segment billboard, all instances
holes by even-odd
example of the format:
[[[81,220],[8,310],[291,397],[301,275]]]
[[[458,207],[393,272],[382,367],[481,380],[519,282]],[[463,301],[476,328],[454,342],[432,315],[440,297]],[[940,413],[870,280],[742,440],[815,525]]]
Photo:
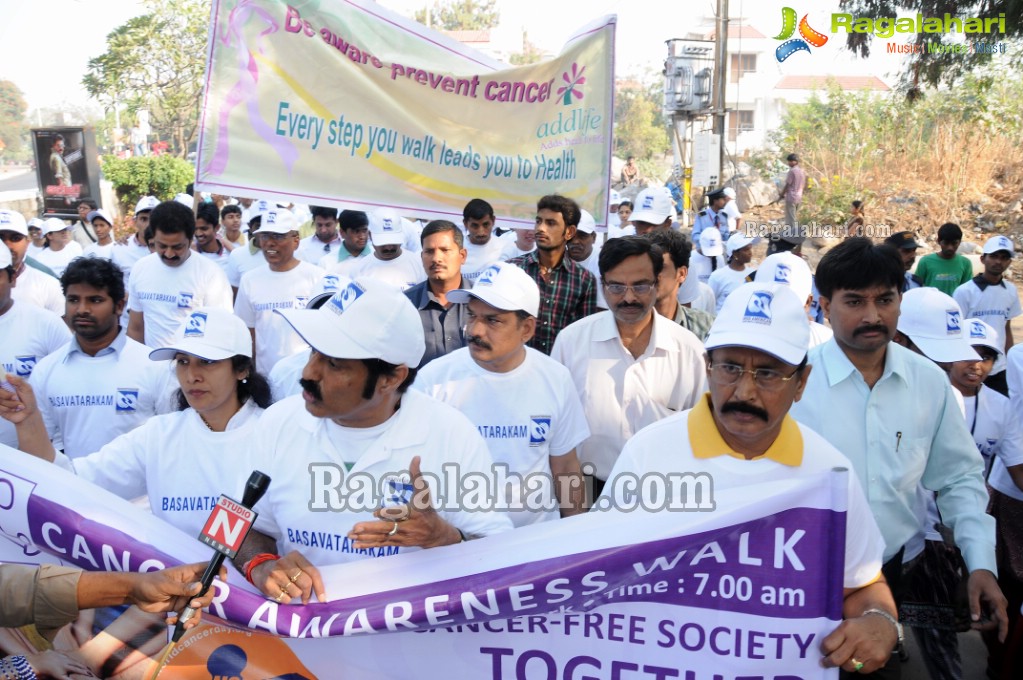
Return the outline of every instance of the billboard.
[[[81,199],[91,199],[100,202],[98,155],[94,132],[91,128],[77,127],[32,128],[32,138],[36,161],[37,178],[44,205],[43,212],[48,216],[57,216],[77,220],[76,204]]]

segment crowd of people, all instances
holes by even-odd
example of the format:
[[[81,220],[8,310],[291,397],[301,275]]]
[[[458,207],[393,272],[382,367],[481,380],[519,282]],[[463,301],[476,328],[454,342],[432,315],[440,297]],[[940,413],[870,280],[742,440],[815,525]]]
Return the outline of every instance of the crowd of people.
[[[970,626],[986,630],[992,678],[1019,674],[1020,607],[1023,602],[1023,429],[1023,352],[1014,348],[1010,321],[1021,312],[1015,287],[1004,276],[1016,250],[1010,238],[996,235],[984,243],[981,275],[956,252],[963,233],[951,223],[938,230],[941,252],[924,257],[911,272],[919,246],[912,232],[899,232],[883,243],[853,236],[828,251],[813,272],[801,252],[803,238],[784,232],[771,238],[763,261],[754,262],[759,237],[745,233],[731,187],[710,191],[689,235],[679,229],[672,196],[653,186],[626,202],[612,190],[605,228],[570,198],[554,194],[538,198],[534,223],[501,222],[485,199],[468,201],[460,224],[441,219],[417,223],[386,207],[368,212],[317,206],[301,209],[254,198],[205,203],[186,194],[167,201],[145,196],[133,207],[134,234],[115,243],[110,214],[82,201],[78,224],[0,211],[0,354],[6,375],[0,394],[0,443],[51,462],[126,499],[146,498],[154,516],[196,535],[220,494],[236,491],[253,468],[273,478],[254,527],[234,563],[272,601],[305,603],[326,597],[318,567],[449,545],[599,509],[627,512],[628,478],[672,472],[710,471],[718,489],[789,478],[839,466],[850,467],[842,623],[821,644],[822,663],[852,674],[897,678],[904,622],[912,625],[934,678],[959,678],[955,631]],[[450,504],[468,479],[490,479],[495,490],[480,508]],[[806,178],[793,154],[785,189],[786,213],[794,224]]]

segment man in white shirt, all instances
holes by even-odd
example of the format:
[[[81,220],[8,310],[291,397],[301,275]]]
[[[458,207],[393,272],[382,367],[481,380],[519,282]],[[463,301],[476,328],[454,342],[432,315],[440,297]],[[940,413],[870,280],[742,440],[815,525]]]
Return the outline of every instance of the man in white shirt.
[[[134,214],[135,233],[123,244],[119,244],[113,249],[111,259],[121,269],[126,281],[136,261],[151,254],[145,235],[152,211],[159,204],[159,200],[152,196],[145,196],[136,203]]]
[[[167,201],[154,208],[151,215],[151,223],[154,233],[155,252],[137,262],[132,269],[128,283],[130,314],[128,334],[131,338],[152,348],[159,348],[168,343],[193,308],[201,307],[219,307],[230,311],[232,307],[232,293],[224,272],[215,264],[199,256],[193,257],[190,246],[195,230],[195,218],[192,210],[177,202]]]
[[[805,301],[804,307],[810,320],[810,310],[813,300],[813,276],[807,263],[800,257],[790,252],[782,252],[769,255],[757,269],[753,280],[759,283],[788,285],[800,300]],[[809,347],[812,348],[830,339],[833,335],[831,329],[811,319]]]
[[[78,202],[76,209],[79,216],[79,221],[74,224],[72,228],[72,238],[82,247],[83,252],[90,246],[95,244],[98,240],[96,232],[94,230],[89,214],[98,209],[98,205],[93,199],[83,199]]]
[[[88,213],[87,218],[92,226],[93,231],[97,240],[84,248],[83,257],[100,257],[108,260],[112,258],[115,243],[113,237],[113,218],[102,208]]]
[[[458,490],[446,488],[443,465],[458,465],[457,474],[491,478],[493,461],[481,436],[464,415],[419,391],[409,390],[425,348],[421,319],[410,301],[394,287],[373,279],[358,279],[348,284],[318,310],[287,310],[280,313],[314,350],[300,380],[304,393],[275,404],[263,414],[255,439],[263,470],[274,480],[260,504],[256,530],[250,534],[235,561],[265,595],[279,602],[298,598],[307,603],[314,592],[323,601],[323,586],[315,566],[382,557],[440,546],[511,529],[508,515],[491,510],[467,511],[458,503],[441,505],[439,499],[457,499]]]
[[[337,254],[342,245],[342,240],[338,232],[338,212],[336,208],[317,206],[310,206],[313,225],[315,230],[313,234],[302,240],[296,252],[297,258],[316,266],[326,255]]]
[[[749,264],[752,259],[752,247],[759,239],[751,238],[741,232],[737,232],[729,237],[724,248],[728,265],[724,268],[715,270],[708,279],[707,283],[715,294],[717,313],[721,309],[727,296],[746,281],[746,277],[750,274]]]
[[[370,257],[373,253],[373,249],[369,242],[369,220],[366,212],[350,210],[342,210],[338,217],[338,222],[341,239],[341,246],[334,251],[325,255],[319,260],[319,266],[325,270],[335,269],[339,274],[349,270],[357,264],[360,258]]]
[[[516,225],[511,230],[514,235],[503,247],[500,258],[503,262],[531,253],[536,249],[535,240],[535,229],[531,226]]]
[[[885,575],[899,602],[903,547],[917,532],[921,523],[916,500],[918,486],[937,493],[937,503],[944,523],[951,527],[969,571],[969,598],[974,627],[982,627],[982,613],[998,626],[1003,640],[1007,626],[1005,600],[995,580],[994,522],[985,512],[988,497],[982,475],[983,466],[945,373],[929,360],[891,342],[900,312],[905,270],[899,255],[888,246],[875,246],[869,239],[855,236],[829,250],[817,267],[815,279],[835,337],[810,351],[809,362],[815,366],[802,400],[793,407],[793,417],[821,434],[850,459],[885,538]],[[926,406],[912,407],[926,398]]]
[[[474,282],[481,272],[490,265],[500,260],[505,244],[493,234],[495,218],[492,206],[484,200],[476,198],[469,201],[463,208],[463,225],[465,236],[466,261],[462,268],[462,274],[470,283]]]
[[[724,187],[722,191],[727,200],[721,210],[721,214],[725,216],[725,222],[729,233],[739,231],[741,222],[742,215],[738,208],[737,201],[737,196],[734,188],[730,187]]]
[[[110,261],[98,258],[82,258],[70,264],[62,279],[66,298],[66,316],[74,335],[63,347],[39,361],[31,379],[40,412],[55,448],[62,448],[68,457],[75,458],[93,453],[118,436],[139,426],[158,412],[160,403],[165,402],[169,374],[164,368],[148,359],[150,349],[129,338],[118,321],[125,302],[124,282],[120,270]]]
[[[421,258],[418,254],[404,250],[402,245],[405,241],[405,232],[400,218],[394,210],[380,209],[369,215],[371,235],[374,253],[371,257],[362,258],[349,270],[334,269],[331,273],[344,273],[352,278],[369,277],[384,281],[402,291],[406,290],[425,280],[426,275]]]
[[[49,311],[24,302],[16,302],[12,297],[15,279],[12,255],[6,245],[0,242],[0,336],[3,340],[0,344],[0,373],[9,374],[25,379],[29,378],[38,361],[53,352],[66,343],[70,333],[61,318]],[[17,449],[17,436],[13,425],[5,420],[0,420],[0,443]]]
[[[298,227],[291,211],[283,210],[269,210],[262,215],[260,229],[255,237],[259,242],[268,265],[245,273],[242,277],[234,307],[235,314],[245,322],[252,335],[256,370],[267,376],[277,362],[304,349],[307,345],[275,311],[283,309],[304,309],[312,297],[320,292],[319,287],[325,272],[320,268],[299,259],[294,255],[299,246]]]
[[[642,235],[652,230],[660,228],[665,229],[671,228],[671,224],[676,215],[670,196],[663,187],[650,187],[637,194],[634,211],[631,215],[630,220],[636,235]]]
[[[566,253],[572,260],[586,269],[594,276],[595,280],[599,280],[599,270],[598,263],[600,251],[600,246],[597,242],[596,225],[593,217],[587,210],[580,210],[580,220],[575,233],[566,245]],[[607,303],[604,297],[602,287],[597,286],[597,307],[601,309],[607,309]]]
[[[245,223],[247,227],[248,243],[231,251],[226,268],[226,276],[235,296],[242,277],[248,271],[266,266],[266,260],[260,248],[256,234],[259,230],[262,213],[254,212],[242,215],[247,219]]]
[[[642,430],[627,443],[608,480],[607,493],[597,502],[596,510],[651,512],[644,504],[627,501],[628,488],[644,488],[644,476],[680,473],[712,477],[714,509],[738,508],[756,502],[754,487],[849,467],[850,461],[813,431],[793,420],[787,412],[803,393],[812,367],[807,365],[808,323],[800,300],[785,286],[748,283],[736,290],[717,316],[707,340],[707,380],[711,391],[690,410],[672,415]],[[884,666],[903,637],[892,595],[879,573],[884,544],[856,476],[847,473],[848,487],[844,559],[840,564],[843,588],[842,613],[844,621],[819,642],[822,665],[853,673],[872,673]],[[682,499],[669,483],[668,498],[643,499],[669,509],[693,500],[687,491]],[[749,487],[750,495],[720,493]]]
[[[61,317],[64,312],[64,304],[59,282],[48,270],[44,272],[36,262],[26,256],[30,242],[27,225],[23,215],[15,211],[0,209],[0,241],[11,251],[13,271],[17,282],[11,293],[13,299],[48,310]]]
[[[208,259],[216,264],[226,273],[229,257],[231,250],[223,243],[219,234],[219,213],[215,205],[211,203],[201,203],[196,210],[195,250],[199,255]]]
[[[581,398],[592,435],[578,447],[583,472],[594,477],[594,496],[598,495],[626,441],[638,430],[672,413],[692,407],[705,389],[703,347],[694,334],[655,312],[658,277],[665,262],[661,249],[643,237],[629,236],[609,240],[602,247],[600,262],[601,281],[610,310],[583,317],[558,333],[551,356],[569,369]]]
[[[469,418],[484,438],[495,463],[497,487],[504,490],[512,522],[518,527],[582,513],[585,489],[575,448],[590,434],[572,378],[564,366],[524,344],[534,333],[539,305],[539,291],[535,282],[521,269],[508,263],[497,263],[483,270],[472,289],[457,289],[447,295],[454,302],[466,305],[467,346],[432,362],[420,372],[414,387],[458,409]]]
[[[1015,285],[1003,276],[1014,258],[1014,246],[1012,240],[1005,236],[1000,235],[989,238],[983,246],[981,260],[985,271],[955,289],[954,296],[966,317],[978,317],[996,329],[1004,350],[996,362],[985,384],[1008,397],[1008,388],[1005,371],[1006,365],[1004,355],[1014,344],[1010,321],[1023,313]]]

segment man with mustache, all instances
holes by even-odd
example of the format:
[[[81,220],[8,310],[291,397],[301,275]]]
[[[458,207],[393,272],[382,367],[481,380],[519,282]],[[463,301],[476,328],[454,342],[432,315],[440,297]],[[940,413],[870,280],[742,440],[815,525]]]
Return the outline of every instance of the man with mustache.
[[[138,261],[132,268],[128,281],[129,315],[128,335],[133,339],[150,347],[161,347],[169,343],[178,329],[193,309],[201,307],[217,307],[231,311],[233,306],[232,291],[224,271],[216,264],[203,257],[192,257],[190,246],[196,230],[195,215],[191,209],[174,201],[167,201],[155,206],[150,216],[150,225],[154,231],[154,252]]]
[[[578,448],[583,472],[593,478],[594,497],[598,495],[626,441],[638,430],[677,411],[692,407],[704,390],[703,348],[696,336],[673,321],[655,313],[658,278],[665,265],[661,248],[642,236],[627,236],[609,240],[603,245],[598,263],[608,309],[571,324],[558,335],[551,356],[568,368],[581,398],[591,434]]]
[[[258,507],[260,517],[234,562],[266,596],[278,602],[315,597],[324,602],[323,585],[315,566],[391,556],[450,544],[511,529],[507,513],[481,508],[470,511],[459,502],[459,491],[448,487],[442,466],[452,465],[458,481],[468,477],[490,478],[493,462],[483,439],[467,418],[453,408],[410,388],[425,349],[422,324],[414,306],[396,287],[375,279],[354,279],[318,309],[278,311],[313,350],[301,376],[302,395],[284,399],[265,411],[254,438],[256,460],[273,481]]]
[[[465,346],[464,330],[465,320],[465,307],[448,298],[448,294],[458,289],[470,287],[470,282],[463,276],[461,269],[466,259],[463,233],[454,223],[444,220],[434,220],[427,224],[421,235],[421,260],[427,275],[426,280],[403,292],[418,310],[423,326],[426,344],[426,350],[418,369],[434,360]]]
[[[747,283],[735,290],[717,315],[706,342],[708,393],[689,411],[672,415],[640,431],[626,445],[608,480],[605,496],[599,499],[596,508],[617,512],[628,511],[629,481],[642,480],[645,475],[679,472],[708,474],[714,479],[714,492],[820,474],[836,467],[849,468],[849,461],[817,434],[794,420],[788,412],[805,390],[812,366],[808,365],[809,326],[802,302],[786,285]],[[902,637],[892,596],[880,573],[883,542],[856,476],[848,474],[848,500],[845,541],[843,622],[819,644],[822,665],[854,673],[869,673],[884,665]],[[715,494],[716,509],[722,509],[725,497],[740,505],[755,502],[742,495]],[[687,499],[663,498],[664,507]]]
[[[485,440],[496,465],[496,485],[503,493],[513,523],[518,527],[582,513],[584,499],[583,482],[575,447],[590,434],[578,395],[567,369],[549,357],[525,345],[535,330],[540,294],[534,281],[523,270],[509,263],[497,263],[483,270],[471,290],[460,289],[449,292],[450,300],[465,304],[467,346],[433,362],[420,373],[414,387],[458,409],[471,420]]]
[[[394,210],[381,208],[369,215],[369,231],[374,252],[372,256],[360,258],[350,270],[333,269],[332,273],[344,273],[353,278],[360,277],[369,277],[384,281],[404,291],[427,279],[421,258],[416,254],[403,249],[402,245],[407,239],[400,215]]]
[[[147,357],[151,350],[129,337],[119,321],[125,302],[125,290],[121,269],[109,260],[98,258],[79,258],[70,263],[61,278],[65,299],[65,318],[74,336],[60,348],[39,360],[32,372],[31,381],[47,431],[56,448],[72,458],[96,451],[120,435],[136,428],[158,412],[161,398],[167,391],[165,386],[171,375]]]
[[[850,459],[885,538],[884,572],[898,602],[904,547],[922,525],[914,504],[918,485],[937,493],[937,504],[945,524],[951,527],[970,573],[968,588],[971,613],[975,628],[997,626],[1003,640],[1007,629],[1006,602],[995,580],[994,522],[985,512],[987,501],[982,464],[945,373],[928,359],[890,342],[897,328],[905,270],[900,256],[889,246],[876,246],[868,238],[856,237],[839,244],[823,257],[815,273],[821,304],[831,323],[835,337],[811,350],[809,361],[817,367],[809,378],[803,399],[793,408],[793,417],[817,431]],[[913,407],[922,398],[928,399],[926,407]]]

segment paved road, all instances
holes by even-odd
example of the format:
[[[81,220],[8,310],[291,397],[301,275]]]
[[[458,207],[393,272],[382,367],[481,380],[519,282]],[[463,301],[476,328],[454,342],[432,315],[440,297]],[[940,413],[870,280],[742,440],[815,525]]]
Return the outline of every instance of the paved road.
[[[28,169],[10,169],[0,170],[0,193],[10,191],[21,191],[37,189],[37,182],[35,173]]]

